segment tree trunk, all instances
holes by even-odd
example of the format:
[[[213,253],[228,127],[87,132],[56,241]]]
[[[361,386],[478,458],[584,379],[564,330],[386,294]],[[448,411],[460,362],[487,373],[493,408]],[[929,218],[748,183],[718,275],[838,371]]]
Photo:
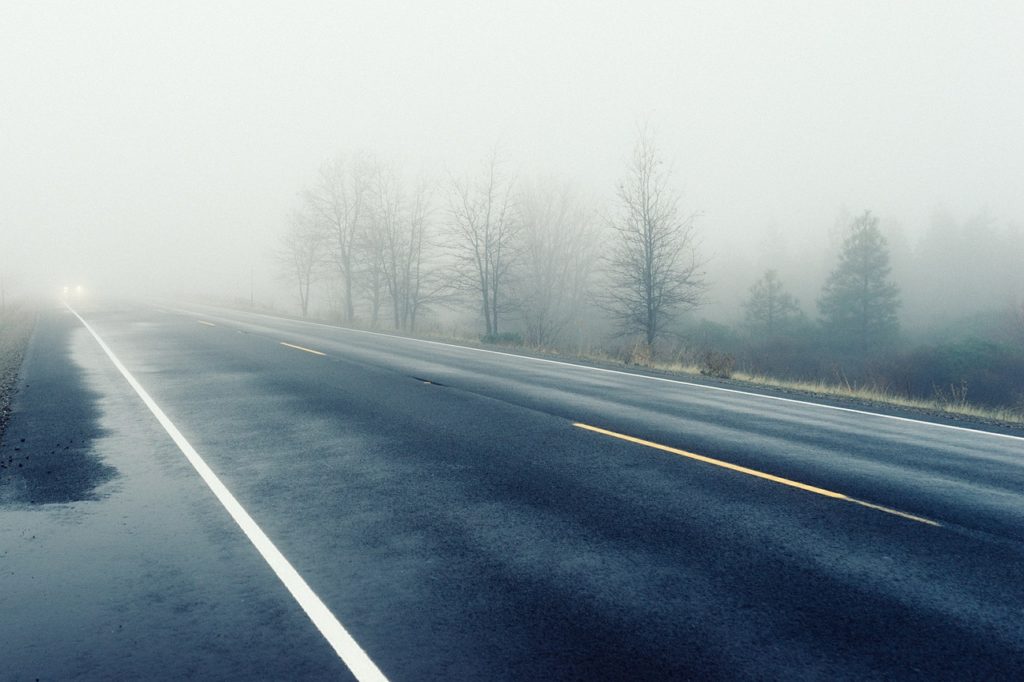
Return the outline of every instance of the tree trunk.
[[[343,314],[345,323],[351,323],[354,318],[354,312],[351,269],[350,265],[346,263],[344,278],[344,309]]]

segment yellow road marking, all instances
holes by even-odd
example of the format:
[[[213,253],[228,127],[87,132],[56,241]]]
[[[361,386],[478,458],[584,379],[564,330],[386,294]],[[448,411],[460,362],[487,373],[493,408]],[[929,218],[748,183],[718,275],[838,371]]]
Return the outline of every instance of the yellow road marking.
[[[202,325],[213,327],[217,326],[216,325],[207,321],[199,320],[198,323]]]
[[[320,356],[326,356],[326,354],[321,352],[300,346],[284,342],[280,342],[281,345],[312,354]]]
[[[932,526],[941,527],[940,523],[929,519],[854,498],[844,494],[777,476],[764,472],[646,440],[581,423],[573,422],[574,426],[582,429],[666,452],[773,482],[838,500],[844,501]]]

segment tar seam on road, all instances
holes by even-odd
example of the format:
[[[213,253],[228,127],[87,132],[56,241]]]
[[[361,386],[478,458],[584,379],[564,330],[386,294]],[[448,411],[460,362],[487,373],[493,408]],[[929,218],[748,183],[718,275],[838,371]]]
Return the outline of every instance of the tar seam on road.
[[[69,311],[74,314],[153,414],[214,494],[345,664],[358,680],[388,682],[386,678],[369,657],[251,517],[145,390],[86,321],[69,304],[65,304]]]
[[[668,378],[647,375],[550,359],[441,342],[336,326],[314,322],[294,320],[261,313],[252,312],[247,314],[279,321],[304,324],[344,332],[350,332],[439,346],[468,351],[472,351],[497,355],[591,371],[625,376],[640,379],[670,383],[714,391],[736,394],[771,400],[887,419],[901,422],[949,429],[963,432],[1024,441],[1024,436],[989,431],[857,409],[765,394]],[[179,314],[194,316],[200,314],[193,311],[176,309]]]
[[[285,342],[280,342],[280,345],[284,346],[316,355],[321,356],[326,356],[326,354],[322,352],[303,347]]]
[[[936,521],[851,497],[844,494],[777,476],[739,465],[672,447],[574,421],[573,426],[603,435],[667,452],[698,461],[813,493],[827,497],[851,503],[925,524],[938,527],[943,526]]]

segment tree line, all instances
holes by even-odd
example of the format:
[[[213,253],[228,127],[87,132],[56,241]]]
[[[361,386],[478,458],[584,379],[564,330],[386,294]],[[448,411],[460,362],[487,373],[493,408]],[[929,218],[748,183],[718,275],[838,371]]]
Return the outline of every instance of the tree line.
[[[650,133],[641,130],[629,165],[617,188],[615,210],[604,216],[588,206],[579,192],[567,183],[549,182],[520,183],[507,172],[498,154],[493,152],[475,175],[450,175],[442,182],[420,181],[411,185],[394,166],[362,153],[325,162],[313,183],[301,193],[278,253],[283,270],[295,289],[303,318],[309,315],[314,286],[328,278],[340,289],[333,307],[344,324],[361,320],[374,327],[386,324],[401,331],[414,331],[423,311],[440,306],[469,308],[478,314],[485,341],[520,336],[528,343],[540,346],[556,345],[582,314],[600,309],[616,322],[619,334],[639,336],[650,347],[663,336],[679,313],[699,307],[706,288],[695,239],[695,214],[684,214]]]
[[[810,320],[775,269],[768,269],[751,287],[744,305],[743,321],[735,328],[704,323],[698,333],[690,333],[691,346],[712,348],[733,358],[748,371],[775,377],[829,382],[955,405],[977,404],[1010,409],[1024,415],[1024,303],[1007,290],[1005,301],[979,295],[956,307],[948,286],[965,286],[976,270],[996,269],[994,259],[971,262],[967,249],[992,248],[992,244],[961,244],[961,260],[945,271],[945,286],[932,288],[933,310],[943,322],[922,333],[921,328],[909,333],[902,330],[903,292],[893,279],[889,245],[879,226],[878,217],[866,211],[850,221],[835,265],[816,299],[818,320]],[[1005,246],[1012,250],[1015,242],[1011,239]],[[926,263],[933,260],[932,254],[925,253]]]
[[[422,312],[436,306],[469,307],[479,314],[483,338],[500,337],[510,316],[529,344],[557,344],[564,330],[586,312],[602,311],[620,336],[633,336],[652,349],[658,340],[671,334],[681,313],[698,309],[709,289],[697,245],[697,212],[683,212],[680,196],[649,132],[642,130],[615,193],[611,209],[603,214],[588,207],[577,190],[562,182],[518,183],[504,171],[500,158],[493,152],[476,175],[450,175],[441,184],[421,180],[410,186],[395,167],[365,154],[337,158],[322,165],[314,183],[302,192],[281,247],[281,261],[297,292],[301,314],[308,317],[314,284],[328,277],[341,287],[335,306],[342,323],[356,322],[358,310],[367,323],[412,332]],[[819,306],[823,323],[838,337],[855,340],[864,353],[880,346],[898,332],[899,289],[891,282],[887,248],[876,217],[867,212],[853,221],[837,267],[824,286]],[[774,271],[769,270],[753,286],[745,307],[748,325],[771,337],[790,326],[800,310]]]
[[[412,181],[395,166],[363,152],[324,163],[313,181],[299,196],[278,252],[283,269],[295,290],[302,315],[308,317],[315,287],[337,321],[414,332],[426,313],[462,309],[478,320],[480,337],[484,342],[514,342],[556,350],[585,322],[605,340],[598,345],[631,348],[627,360],[648,362],[657,355],[689,351],[709,374],[728,375],[737,364],[748,370],[777,376],[875,382],[918,394],[947,381],[949,373],[926,368],[916,389],[906,377],[916,361],[900,332],[902,292],[893,279],[889,245],[874,214],[866,210],[845,225],[842,246],[816,301],[817,319],[809,318],[775,269],[767,269],[751,286],[743,306],[743,318],[735,328],[696,320],[690,313],[706,302],[710,286],[699,246],[699,212],[687,210],[649,130],[641,129],[614,192],[599,210],[569,183],[554,181],[518,182],[495,151],[472,173]],[[1003,402],[1015,400],[1010,389]]]

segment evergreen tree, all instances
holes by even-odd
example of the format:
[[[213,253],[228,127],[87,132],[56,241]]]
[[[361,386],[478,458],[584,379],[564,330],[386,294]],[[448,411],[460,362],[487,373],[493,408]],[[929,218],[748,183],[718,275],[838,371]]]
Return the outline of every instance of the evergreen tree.
[[[850,347],[866,354],[884,345],[895,337],[899,329],[897,311],[900,305],[899,288],[889,280],[890,268],[887,243],[878,226],[878,218],[866,212],[853,220],[850,233],[844,241],[837,266],[827,279],[818,303],[824,326],[838,344]]]
[[[782,282],[775,270],[770,269],[751,286],[749,299],[744,303],[745,315],[745,322],[752,334],[765,340],[770,340],[791,325],[799,316],[800,311],[797,300],[785,290]]]

